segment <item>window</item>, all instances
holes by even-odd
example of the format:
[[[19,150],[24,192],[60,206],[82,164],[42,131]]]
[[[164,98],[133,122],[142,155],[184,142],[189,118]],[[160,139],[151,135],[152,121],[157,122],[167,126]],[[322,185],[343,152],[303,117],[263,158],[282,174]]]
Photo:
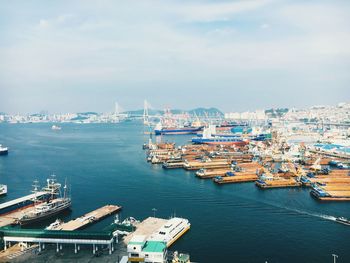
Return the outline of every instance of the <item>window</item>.
[[[139,254],[137,253],[131,253],[131,257],[139,257]]]

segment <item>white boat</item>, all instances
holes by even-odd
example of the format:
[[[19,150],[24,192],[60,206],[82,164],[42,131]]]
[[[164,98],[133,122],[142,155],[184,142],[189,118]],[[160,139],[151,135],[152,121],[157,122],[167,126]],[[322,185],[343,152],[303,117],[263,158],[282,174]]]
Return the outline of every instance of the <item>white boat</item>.
[[[63,222],[63,221],[59,219],[56,219],[56,221],[52,223],[47,227],[44,229],[49,230],[55,230],[64,223]]]
[[[0,184],[0,196],[8,194],[7,193],[7,185]]]
[[[56,125],[52,125],[51,129],[54,130],[61,130],[61,127]]]
[[[0,155],[7,155],[8,153],[8,147],[3,147],[0,143]]]
[[[155,233],[148,238],[147,241],[158,241],[166,243],[167,247],[169,247],[179,238],[186,232],[190,229],[190,224],[188,220],[183,218],[179,218],[175,217],[167,221],[167,223],[160,228],[157,233]]]

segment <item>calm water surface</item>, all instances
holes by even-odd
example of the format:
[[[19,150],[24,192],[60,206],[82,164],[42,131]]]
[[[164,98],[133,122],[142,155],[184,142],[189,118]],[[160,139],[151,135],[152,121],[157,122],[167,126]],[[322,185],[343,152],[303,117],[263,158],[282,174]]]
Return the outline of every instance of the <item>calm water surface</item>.
[[[219,186],[215,185],[209,180],[196,179],[193,173],[182,170],[164,170],[159,166],[153,166],[145,161],[145,152],[140,148],[147,139],[143,132],[143,127],[135,122],[118,124],[64,124],[61,131],[51,131],[51,124],[0,124],[0,143],[10,147],[9,156],[0,156],[0,182],[8,185],[9,192],[6,197],[0,198],[1,203],[28,194],[34,179],[38,179],[42,185],[50,174],[55,173],[62,183],[66,178],[70,185],[73,202],[72,212],[62,217],[67,221],[106,204],[117,204],[123,206],[122,217],[133,216],[141,220],[152,215],[152,207],[157,209],[157,216],[166,218],[174,214],[188,218],[192,225],[191,230],[172,247],[172,249],[190,253],[194,262],[281,262],[285,263],[306,262],[332,262],[331,253],[339,254],[338,262],[350,262],[350,227],[344,226],[327,219],[327,216],[341,216],[350,217],[350,203],[321,203],[312,198],[307,189],[280,189],[261,191],[251,183]],[[168,136],[166,140],[184,143],[189,140],[191,136]],[[111,222],[111,217],[89,228],[100,229]]]

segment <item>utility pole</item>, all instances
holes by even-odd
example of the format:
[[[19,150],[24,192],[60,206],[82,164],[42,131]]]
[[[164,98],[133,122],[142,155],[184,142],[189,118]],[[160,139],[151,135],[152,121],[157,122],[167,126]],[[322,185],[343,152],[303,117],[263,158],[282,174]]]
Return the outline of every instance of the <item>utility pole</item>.
[[[333,254],[332,253],[333,259],[333,263],[336,263],[338,256],[339,255]]]
[[[157,209],[155,208],[152,209],[153,213],[153,217],[155,218]]]

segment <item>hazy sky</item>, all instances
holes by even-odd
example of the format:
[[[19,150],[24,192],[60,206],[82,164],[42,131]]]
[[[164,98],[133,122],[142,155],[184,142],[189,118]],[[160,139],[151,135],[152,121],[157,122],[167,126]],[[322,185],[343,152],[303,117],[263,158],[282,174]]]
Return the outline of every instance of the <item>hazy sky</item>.
[[[296,0],[196,1],[187,0],[179,1],[164,0],[154,1],[135,0],[119,1],[48,1],[13,0],[1,2],[0,11],[0,111],[11,113],[37,112],[44,109],[53,112],[97,111],[102,112],[113,110],[115,100],[125,109],[141,108],[145,98],[156,108],[166,107],[188,109],[200,106],[214,106],[226,111],[237,111],[282,106],[304,107],[316,104],[333,104],[350,100],[350,1],[300,1]]]

